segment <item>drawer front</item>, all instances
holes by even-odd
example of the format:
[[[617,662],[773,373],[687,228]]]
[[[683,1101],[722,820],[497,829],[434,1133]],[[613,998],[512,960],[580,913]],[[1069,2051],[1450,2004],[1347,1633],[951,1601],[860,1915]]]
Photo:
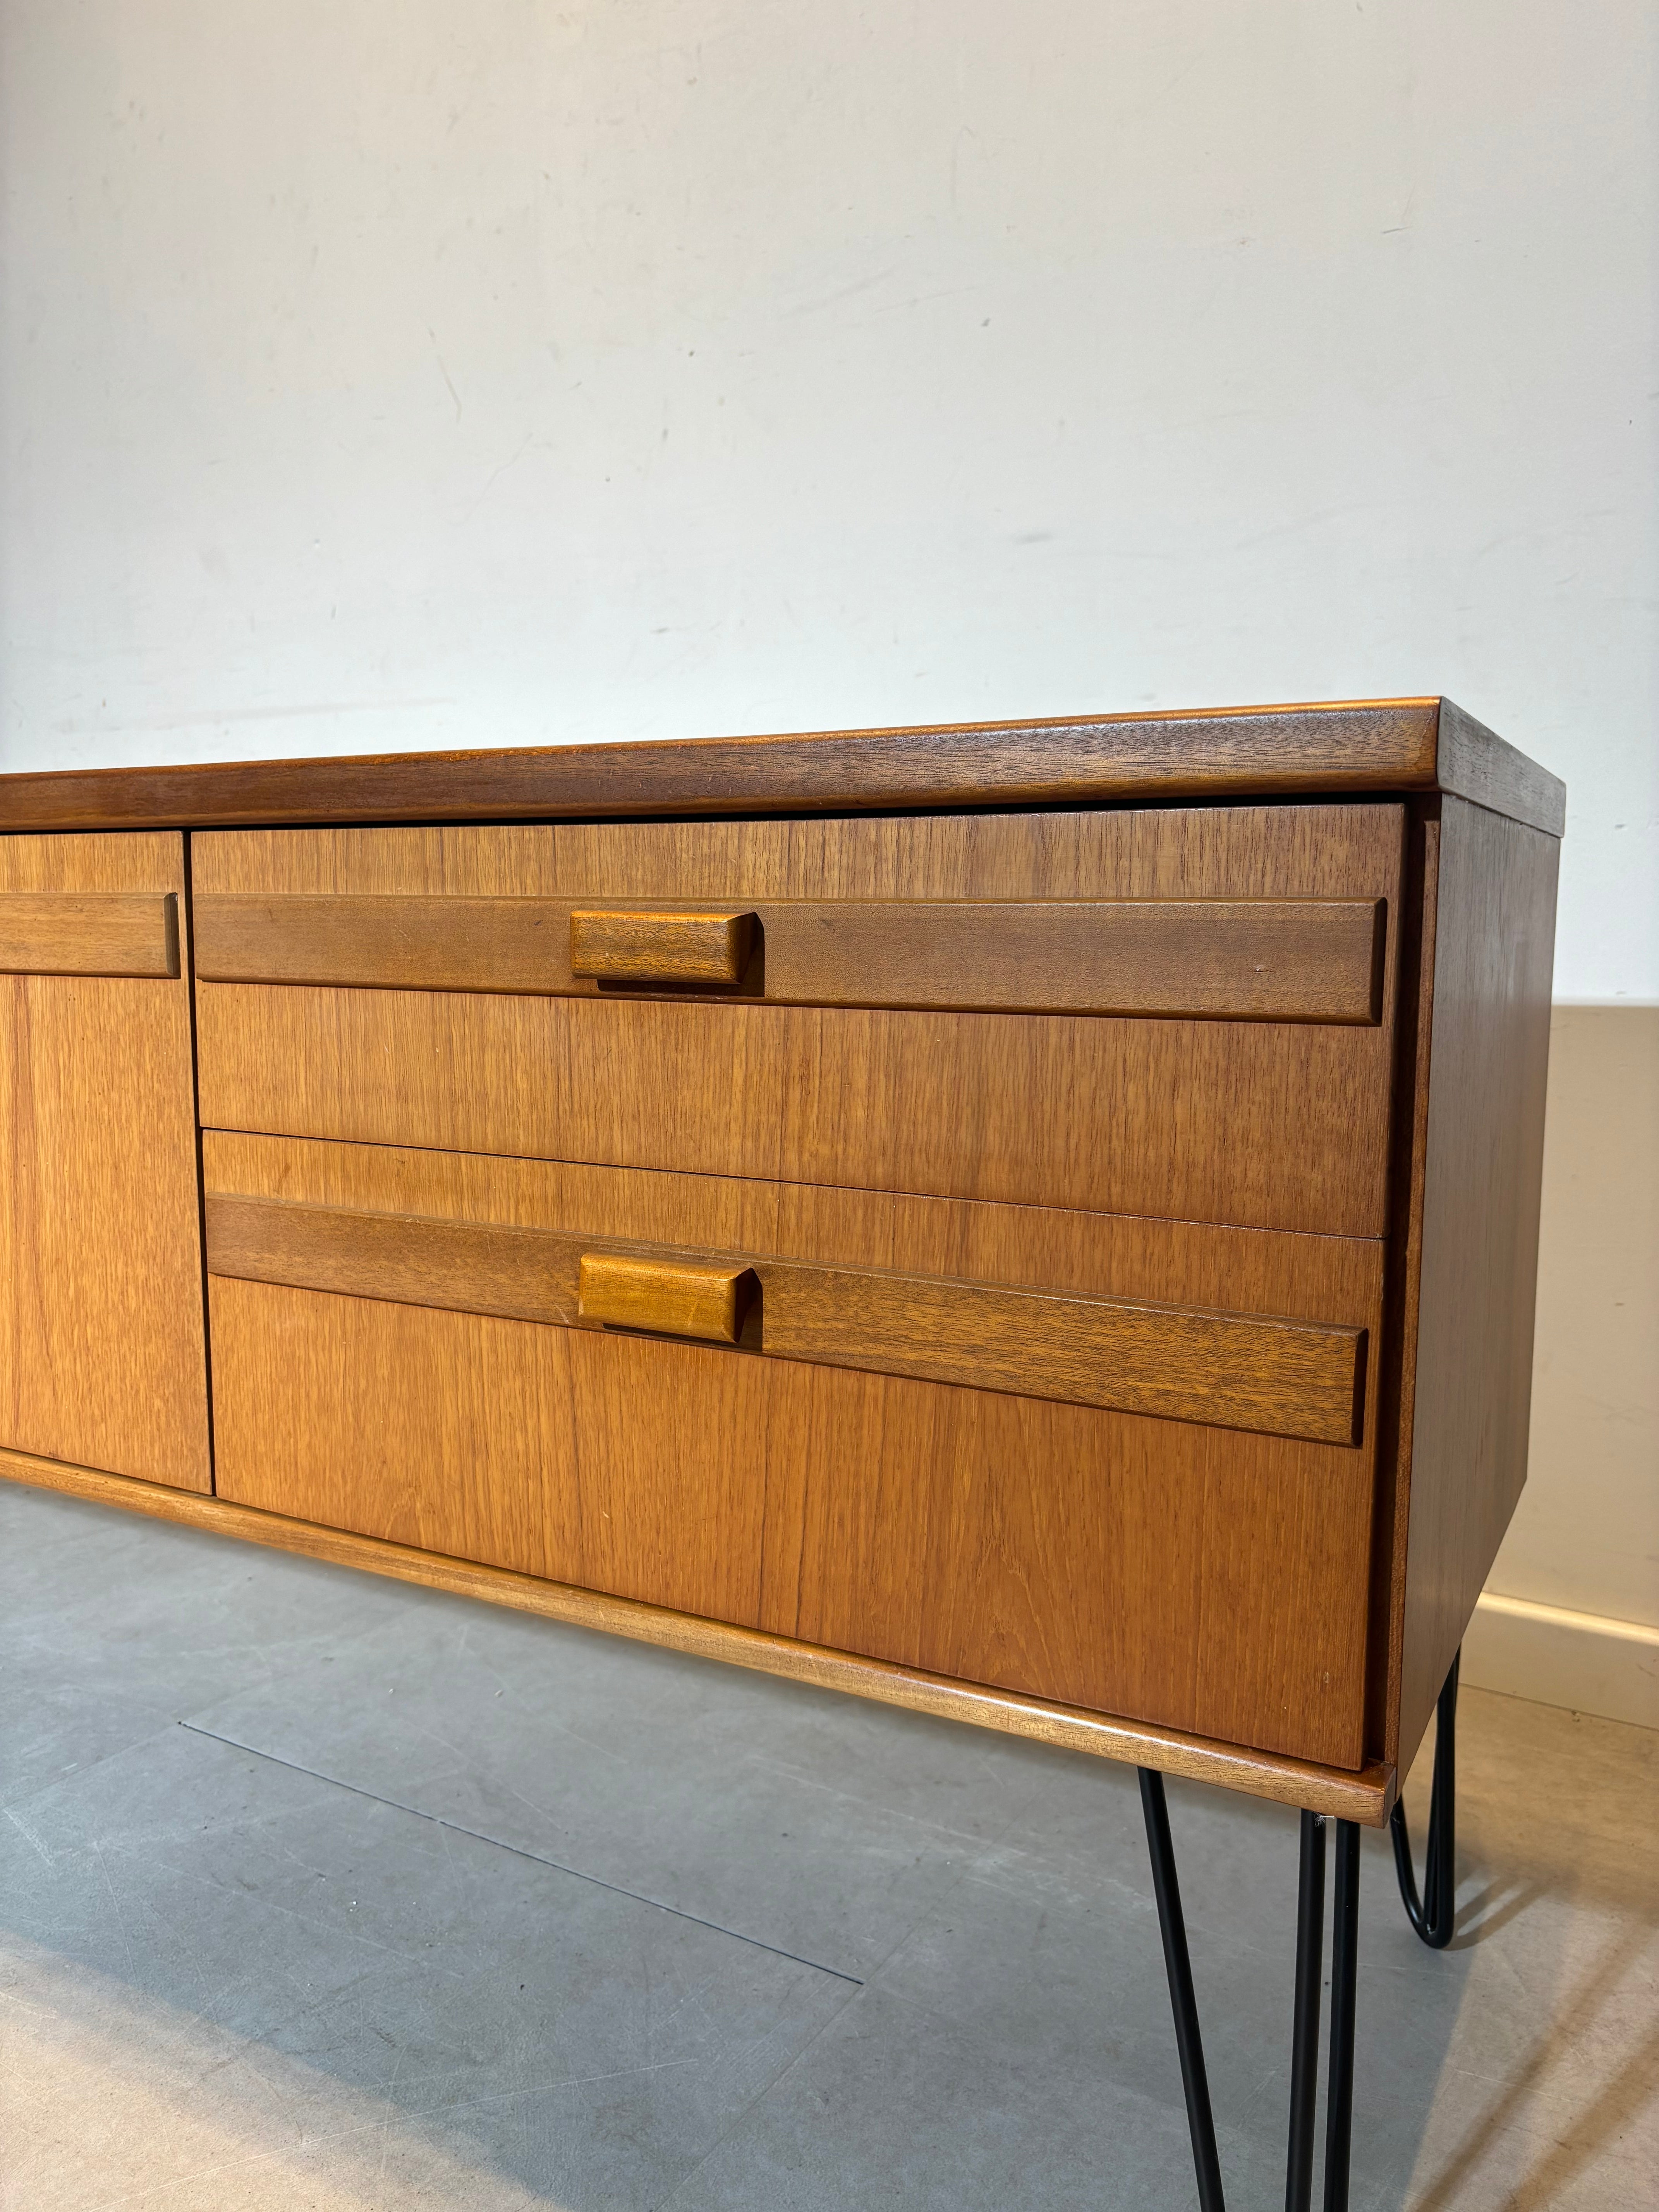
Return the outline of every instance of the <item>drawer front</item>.
[[[543,1163],[212,1133],[205,1142],[219,1494],[239,1502],[927,1669],[1340,1765],[1359,1765],[1380,1250],[1366,1243]]]
[[[1370,1236],[1382,1230],[1401,811],[1382,805],[862,822],[217,834],[196,840],[202,1112],[216,1127]]]

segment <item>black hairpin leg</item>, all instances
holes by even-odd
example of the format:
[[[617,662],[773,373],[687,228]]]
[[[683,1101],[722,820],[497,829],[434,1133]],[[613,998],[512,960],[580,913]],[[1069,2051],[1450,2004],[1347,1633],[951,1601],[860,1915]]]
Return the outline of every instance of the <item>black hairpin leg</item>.
[[[1141,1768],[1139,1778],[1201,2212],[1224,2212],[1224,2195],[1162,1774]],[[1313,2176],[1320,1999],[1322,1990],[1326,1820],[1305,1811],[1301,1817],[1297,1951],[1286,2199],[1287,2212],[1310,2212]],[[1359,1837],[1356,1824],[1338,1821],[1329,2086],[1322,2204],[1325,2212],[1347,2212],[1357,1972]]]
[[[1294,2011],[1285,2200],[1286,2212],[1310,2212],[1313,2177],[1324,1910],[1326,1827],[1324,1817],[1304,1810],[1301,1815]]]
[[[1326,2144],[1322,2200],[1323,2212],[1348,2212],[1358,1966],[1360,1833],[1356,1823],[1338,1821],[1333,1935],[1333,1981]]]
[[[1419,1899],[1403,1799],[1396,1798],[1390,1817],[1390,1832],[1401,1897],[1409,1922],[1422,1941],[1431,1948],[1443,1949],[1450,1942],[1455,1925],[1455,1723],[1461,1651],[1454,1659],[1437,1702],[1436,1741],[1422,1897]]]
[[[1200,2212],[1224,2212],[1224,2202],[1162,1773],[1144,1768],[1138,1770],[1197,2181]]]

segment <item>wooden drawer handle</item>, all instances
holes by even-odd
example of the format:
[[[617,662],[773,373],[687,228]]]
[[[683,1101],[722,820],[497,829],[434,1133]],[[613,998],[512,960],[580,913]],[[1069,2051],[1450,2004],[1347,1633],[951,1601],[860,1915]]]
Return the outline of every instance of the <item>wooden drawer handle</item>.
[[[368,1211],[212,1192],[205,1202],[209,1274],[567,1328],[617,1327],[735,1346],[751,1353],[1352,1447],[1363,1440],[1367,1338],[1364,1327],[1228,1310],[1163,1305],[1099,1293],[1074,1293],[770,1257],[610,1246],[605,1239],[555,1231]]]
[[[194,963],[200,980],[504,994],[582,996],[630,989],[732,993],[775,1004],[1103,1014],[1136,1018],[1376,1025],[1382,1017],[1388,936],[1388,903],[1376,899],[761,901],[744,909],[713,899],[702,909],[601,907],[542,896],[203,894],[194,905]]]
[[[579,1272],[579,1316],[584,1321],[727,1343],[737,1343],[756,1279],[750,1268],[588,1253],[581,1255]]]
[[[177,896],[174,893],[0,892],[0,971],[40,975],[171,977],[180,975]]]
[[[750,912],[674,913],[671,912],[573,909],[570,915],[570,965],[573,975],[600,981],[733,986],[742,979],[750,958],[757,917]]]

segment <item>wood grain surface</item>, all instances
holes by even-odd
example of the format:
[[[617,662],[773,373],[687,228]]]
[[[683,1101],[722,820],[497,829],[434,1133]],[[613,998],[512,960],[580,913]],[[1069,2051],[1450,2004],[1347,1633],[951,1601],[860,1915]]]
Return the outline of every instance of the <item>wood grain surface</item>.
[[[1563,798],[1560,784],[1466,715],[1443,742],[1446,702],[1424,698],[739,738],[23,774],[0,778],[0,827],[33,830],[250,823],[742,813],[1042,804],[1091,805],[1182,796],[1458,791],[1559,835]]]
[[[350,973],[201,984],[202,1098],[210,1184],[226,1196],[392,1222],[404,1286],[453,1291],[457,1255],[522,1291],[524,1237],[568,1254],[571,1300],[595,1219],[623,1247],[759,1262],[738,1347],[406,1303],[358,1288],[223,1278],[212,1286],[230,1505],[301,1547],[362,1547],[420,1578],[504,1577],[537,1609],[620,1607],[708,1650],[752,1638],[762,1663],[899,1683],[866,1692],[1042,1712],[1041,1724],[1235,1750],[1229,1757],[1382,1793],[1414,1749],[1523,1480],[1559,783],[1448,702],[709,743],[0,779],[0,822],[401,823],[407,826],[223,829],[196,839],[196,885],[236,959],[357,960]],[[218,1509],[149,1483],[209,1485],[187,1000],[175,975],[183,861],[176,836],[0,837],[0,946],[62,958],[118,921],[158,975],[1,974],[0,1104],[9,1130],[0,1387],[7,1471],[52,1463],[179,1515]],[[1023,1394],[1022,1321],[1045,1307],[1039,1358],[1049,1390],[1102,1365],[1101,1342],[1065,1334],[1129,1305],[1187,1321],[1283,1330],[1310,1357],[1364,1342],[1370,1374],[1355,1446]],[[718,908],[757,917],[734,1003],[564,981],[500,985],[580,909]],[[1360,791],[1424,798],[1423,978],[1413,976],[1404,805]],[[1232,1386],[1322,1391],[1328,1437],[1334,1367],[1274,1377],[1257,1356]],[[1382,1328],[1385,1231],[1396,1257],[1389,1338]],[[1372,930],[1360,1008],[1359,915]]]
[[[1379,1235],[1385,1221],[1389,1038],[1386,1030],[1320,1026],[475,995],[204,984],[198,986],[200,1115],[214,1127],[1184,1218],[1350,1236]]]
[[[1362,1431],[1364,1331],[1358,1327],[1073,1295],[865,1269],[836,1268],[756,1254],[711,1255],[605,1242],[603,1207],[594,1229],[574,1237],[553,1231],[210,1193],[207,1200],[207,1264],[212,1274],[568,1326],[617,1326],[733,1344],[769,1357],[807,1360],[1334,1443],[1355,1444]]]
[[[1414,1754],[1523,1486],[1527,1465],[1558,856],[1555,841],[1475,805],[1444,800],[1438,825],[1431,1006],[1417,1237],[1422,1257],[1402,1420],[1409,1443],[1407,1532],[1401,1620],[1397,1747],[1402,1770]]]
[[[1382,1277],[1382,1249],[1376,1243],[1059,1210],[963,1203],[933,1197],[392,1148],[302,1140],[209,1130],[202,1140],[207,1193],[560,1232],[580,1238],[601,1218],[618,1242],[766,1253],[833,1267],[866,1268],[1270,1315],[1295,1310],[1311,1321],[1370,1325]]]
[[[18,890],[0,892],[0,972],[157,977],[179,975],[178,896],[173,893],[92,892]]]
[[[0,978],[0,1124],[5,1130],[5,1174],[0,1177],[0,1439],[17,1449],[204,1491],[210,1486],[189,1002],[185,982],[90,975],[8,974]],[[9,898],[133,902],[155,919],[183,890],[183,840],[174,834],[118,837],[0,838],[0,912]]]
[[[747,1263],[695,1262],[672,1256],[598,1251],[578,1249],[576,1298],[572,1321],[576,1325],[622,1327],[736,1345],[756,1282]],[[507,1234],[557,1243],[543,1232],[516,1231]]]
[[[1381,1827],[1387,1820],[1396,1786],[1393,1771],[1375,1765],[1352,1773],[945,1678],[518,1574],[86,1468],[0,1450],[2,1479],[526,1612],[955,1721],[1183,1776],[1273,1802]]]
[[[596,908],[544,898],[265,895],[203,896],[196,911],[196,973],[204,980],[554,994],[592,994],[609,983],[734,988],[772,1002],[1104,1012],[1278,1021],[1374,1024],[1381,1018],[1386,907],[1378,900],[763,902],[754,912]]]
[[[250,1504],[947,1674],[1343,1766],[1360,1765],[1372,1437],[1354,1450],[702,1347],[223,1279],[213,1284],[221,1493]],[[801,1260],[1323,1320],[1375,1329],[1382,1275],[1380,1245],[926,1199],[210,1133],[204,1151],[210,1191],[578,1232],[599,1216],[629,1239],[693,1238],[708,1249],[782,1252]]]
[[[199,990],[204,1119],[211,1126],[898,1189],[1370,1236],[1382,1230],[1395,960],[1387,933],[1380,1025],[1348,1029],[622,1000],[542,1001],[203,984]],[[1405,823],[1401,806],[1370,804],[979,817],[221,833],[192,841],[198,902],[222,896],[741,901],[996,900],[1393,901],[1398,891]]]
[[[1394,1353],[1376,1364],[1376,1479],[1375,1486],[1370,1646],[1367,1662],[1366,1756],[1384,1757],[1398,1740],[1410,1468],[1410,1441],[1421,1270],[1422,1200],[1432,1007],[1439,826],[1437,801],[1414,805],[1408,818],[1406,867],[1398,914],[1399,983],[1393,1146],[1389,1170],[1389,1232],[1387,1239],[1383,1293],[1384,1340]]]
[[[752,913],[669,911],[571,908],[562,933],[572,981],[682,984],[725,988],[738,985],[748,966],[757,922]],[[488,917],[479,917],[480,931],[488,929]]]
[[[1286,900],[1388,900],[1397,888],[1406,810],[1397,803],[1206,805],[994,814],[474,825],[207,831],[192,838],[192,876],[198,902],[222,896],[526,897],[575,902],[813,901]]]
[[[1441,793],[1465,799],[1559,839],[1565,827],[1565,784],[1449,700],[1442,699],[1437,726],[1437,783]]]

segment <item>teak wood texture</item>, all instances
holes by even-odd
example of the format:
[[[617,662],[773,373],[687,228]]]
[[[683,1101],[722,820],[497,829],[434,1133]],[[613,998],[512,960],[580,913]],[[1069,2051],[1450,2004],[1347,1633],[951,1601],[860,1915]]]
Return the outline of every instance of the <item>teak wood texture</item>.
[[[380,1301],[360,1275],[350,1295],[214,1278],[219,1493],[246,1504],[948,1675],[1358,1770],[1361,1757],[1372,1434],[1354,1447],[1297,1441],[651,1338]],[[210,1208],[222,1195],[582,1235],[601,1219],[619,1240],[786,1255],[803,1266],[975,1281],[1376,1329],[1382,1265],[1377,1244],[779,1185],[210,1133],[204,1148]]]
[[[734,1345],[738,1341],[757,1284],[753,1270],[746,1263],[696,1262],[676,1256],[583,1249],[578,1252],[574,1322],[592,1326],[623,1328]],[[468,1302],[459,1297],[444,1302],[462,1306]],[[510,1231],[515,1237],[537,1232]]]
[[[221,896],[526,897],[579,904],[893,902],[1380,900],[1397,890],[1405,808],[1389,801],[884,817],[530,824],[202,832],[191,840],[198,903]]]
[[[550,999],[202,984],[198,990],[201,1115],[213,1127],[1119,1212],[1348,1236],[1378,1236],[1386,1225],[1388,1031],[1334,1027]]]
[[[593,994],[606,985],[735,990],[779,1003],[1118,1013],[1249,1020],[1374,1024],[1381,1019],[1386,909],[1381,902],[1350,900],[766,902],[749,912],[597,908],[532,897],[310,896],[204,896],[196,911],[196,970],[201,979],[534,994]]]
[[[1526,1480],[1559,845],[1554,839],[1475,806],[1449,799],[1428,830],[1433,896],[1423,957],[1431,979],[1427,1048],[1420,1060],[1421,1139],[1416,1152],[1407,1228],[1417,1250],[1401,1422],[1408,1442],[1406,1527],[1395,1592],[1400,1650],[1395,1747],[1403,1771],[1415,1753]]]
[[[573,908],[567,915],[550,915],[556,937],[563,934],[572,982],[658,983],[715,988],[736,987],[744,976],[757,931],[757,917],[749,913],[651,911]],[[489,915],[477,916],[480,934],[489,935]]]
[[[1449,701],[1430,697],[758,738],[17,775],[0,778],[0,828],[38,830],[253,823],[799,813],[1047,804],[1092,806],[1188,797],[1451,792],[1559,836],[1565,798],[1562,784]]]
[[[1095,1712],[1085,1711],[639,1603],[139,1481],[0,1449],[0,1478],[416,1584],[434,1588],[562,1622],[1049,1744],[1055,1747],[1158,1769],[1267,1800],[1376,1826],[1387,1821],[1396,1789],[1393,1771],[1374,1764],[1352,1773]]]
[[[177,893],[0,891],[0,972],[172,978],[179,975]]]
[[[204,1491],[210,1483],[188,985],[118,974],[11,973],[0,976],[0,1111],[5,1132],[5,1173],[0,1178],[0,1442],[20,1449]],[[0,839],[0,927],[9,900],[19,900],[35,918],[38,948],[52,960],[115,958],[124,968],[139,941],[130,917],[147,915],[153,950],[161,918],[183,891],[183,839],[173,834]],[[70,916],[114,910],[115,930],[88,931]],[[57,934],[39,924],[57,902]]]
[[[1445,700],[736,740],[0,778],[0,828],[64,834],[0,836],[0,1101],[10,1136],[0,1226],[0,1474],[666,1644],[1376,1822],[1414,1750],[1524,1479],[1559,783]],[[207,1211],[218,1497],[209,1460],[197,1119]]]
[[[864,1269],[832,1268],[755,1255],[714,1256],[604,1243],[603,1231],[573,1237],[532,1229],[213,1194],[207,1200],[207,1259],[210,1273],[566,1326],[618,1326],[743,1346],[756,1352],[1336,1443],[1356,1444],[1362,1427],[1364,1330],[1357,1327],[1066,1295]]]
[[[1344,1236],[1383,1233],[1395,959],[1385,921],[1380,987],[1374,981],[1369,921],[1364,990],[1376,1024],[954,1012],[605,995],[562,998],[203,981],[198,988],[202,1118],[210,1127],[1192,1218]],[[1194,810],[1108,815],[240,834],[196,840],[200,897],[702,897],[878,899],[906,883],[926,899],[1073,899],[1091,890],[1133,902],[1285,900],[1387,908],[1399,896],[1404,817],[1397,805]]]

